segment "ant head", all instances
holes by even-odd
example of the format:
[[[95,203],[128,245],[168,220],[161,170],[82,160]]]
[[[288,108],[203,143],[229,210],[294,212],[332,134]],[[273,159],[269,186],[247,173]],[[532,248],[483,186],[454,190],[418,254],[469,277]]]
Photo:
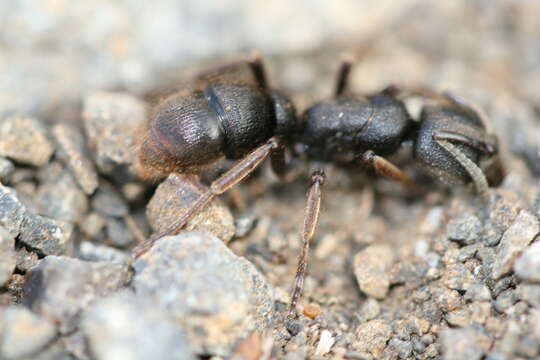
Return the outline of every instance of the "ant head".
[[[270,91],[270,96],[274,105],[275,112],[276,122],[275,134],[284,138],[289,138],[294,135],[297,131],[298,127],[298,123],[296,111],[295,107],[291,100],[281,92],[274,90]]]

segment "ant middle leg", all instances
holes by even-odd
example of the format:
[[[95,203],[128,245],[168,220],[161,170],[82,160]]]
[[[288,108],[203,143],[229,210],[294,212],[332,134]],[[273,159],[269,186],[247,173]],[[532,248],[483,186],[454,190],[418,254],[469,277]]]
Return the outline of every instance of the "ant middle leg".
[[[373,171],[376,175],[399,182],[408,189],[416,192],[420,192],[420,187],[412,181],[412,179],[399,168],[388,160],[375,154],[372,150],[368,150],[361,155],[358,159],[363,166]]]
[[[138,246],[133,251],[133,258],[137,258],[149,250],[158,239],[162,237],[175,234],[179,231],[196,215],[201,211],[217,196],[225,192],[232,187],[237,184],[256,169],[272,152],[279,148],[280,142],[278,139],[272,138],[248,155],[236,165],[212,182],[208,190],[199,197],[184,214],[166,229],[158,233],[153,234],[149,239]]]
[[[295,278],[294,285],[291,296],[291,302],[287,316],[288,320],[293,320],[296,316],[296,306],[302,292],[307,268],[310,241],[314,235],[317,226],[320,211],[321,195],[321,188],[325,180],[325,174],[321,169],[313,172],[311,179],[311,183],[307,197],[304,221],[302,231],[302,247],[298,262],[297,270]]]

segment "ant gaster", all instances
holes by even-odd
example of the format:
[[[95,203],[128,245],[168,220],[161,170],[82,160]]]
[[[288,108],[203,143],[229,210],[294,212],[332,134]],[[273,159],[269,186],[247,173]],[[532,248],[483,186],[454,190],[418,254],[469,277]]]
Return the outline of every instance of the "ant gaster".
[[[323,162],[357,162],[381,176],[396,180],[411,188],[416,187],[406,174],[384,157],[396,152],[404,141],[413,141],[414,159],[440,178],[452,182],[468,183],[472,181],[483,198],[488,195],[488,179],[479,164],[481,159],[494,160],[497,156],[497,141],[493,135],[488,134],[485,116],[478,108],[453,95],[437,93],[422,87],[404,88],[393,86],[371,96],[356,96],[347,91],[347,84],[353,61],[345,58],[339,69],[334,97],[316,104],[307,109],[300,125],[292,102],[282,94],[269,88],[260,56],[255,55],[246,60],[226,66],[222,70],[244,63],[248,64],[256,84],[215,79],[201,82],[202,86],[193,91],[183,91],[171,96],[160,103],[155,110],[140,144],[138,156],[140,167],[149,172],[155,171],[165,174],[173,172],[198,173],[223,157],[242,160],[211,183],[208,190],[183,214],[165,230],[152,236],[134,250],[134,258],[143,254],[161,237],[177,233],[191,219],[215,198],[241,181],[266,159],[270,157],[272,168],[280,177],[286,174],[285,148],[299,144],[307,159]],[[307,265],[309,245],[318,221],[321,198],[321,190],[325,177],[322,169],[312,173],[302,232],[302,245],[288,315],[289,320],[296,317],[296,305],[302,291]],[[412,96],[426,99],[419,121],[412,120],[402,100]],[[490,176],[489,185],[497,185],[502,177]]]

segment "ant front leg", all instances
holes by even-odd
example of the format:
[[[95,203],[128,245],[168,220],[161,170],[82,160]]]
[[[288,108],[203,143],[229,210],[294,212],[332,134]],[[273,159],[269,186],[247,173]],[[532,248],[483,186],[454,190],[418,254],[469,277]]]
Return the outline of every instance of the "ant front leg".
[[[133,258],[137,258],[149,250],[158,239],[162,237],[175,234],[179,231],[197,214],[201,211],[218,195],[222,194],[232,187],[237,184],[256,169],[272,152],[279,148],[280,142],[278,139],[272,138],[248,155],[241,161],[213,182],[205,193],[199,197],[183,215],[166,229],[153,235],[145,242],[136,247],[133,251]]]
[[[319,218],[321,198],[321,188],[325,179],[325,173],[321,170],[316,170],[311,177],[311,184],[308,193],[303,227],[302,232],[302,247],[298,263],[293,290],[291,297],[291,302],[287,317],[290,321],[296,318],[296,306],[302,292],[307,268],[310,241],[314,235]]]
[[[420,190],[419,186],[413,182],[407,174],[406,174],[399,168],[388,160],[375,154],[372,150],[368,150],[361,155],[358,159],[363,166],[373,171],[376,175],[399,182],[408,189],[417,192],[421,191]]]

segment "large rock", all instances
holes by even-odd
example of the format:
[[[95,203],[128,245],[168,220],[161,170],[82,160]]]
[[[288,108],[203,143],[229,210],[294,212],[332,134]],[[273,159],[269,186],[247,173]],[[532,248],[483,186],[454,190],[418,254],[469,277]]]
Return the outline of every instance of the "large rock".
[[[151,298],[160,306],[165,308],[173,319],[186,328],[192,345],[197,353],[227,356],[238,341],[246,337],[253,331],[261,331],[270,325],[273,314],[273,291],[253,265],[246,260],[235,255],[218,238],[197,232],[187,232],[174,237],[166,237],[161,239],[146,253],[134,262],[135,273],[132,284],[138,296]]]
[[[540,242],[536,242],[524,251],[523,255],[515,262],[514,268],[515,272],[519,277],[528,281],[540,282]]]

